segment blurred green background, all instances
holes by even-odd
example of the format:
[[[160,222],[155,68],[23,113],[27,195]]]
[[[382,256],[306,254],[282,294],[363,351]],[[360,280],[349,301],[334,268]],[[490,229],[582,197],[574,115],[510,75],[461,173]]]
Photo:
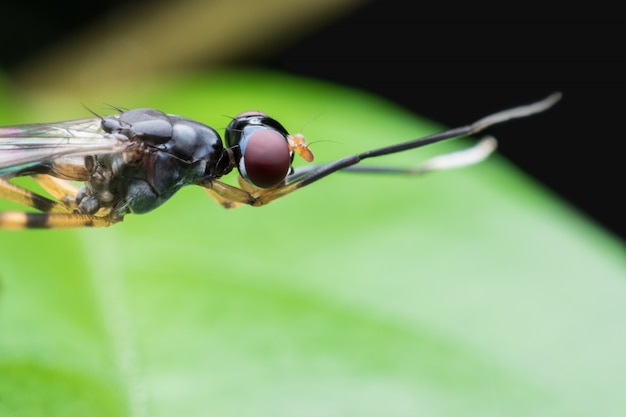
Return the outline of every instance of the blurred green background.
[[[595,226],[498,155],[479,166],[416,178],[337,174],[265,207],[224,211],[199,188],[188,187],[152,214],[128,216],[122,224],[100,230],[0,232],[0,416],[163,416],[167,415],[266,416],[621,416],[626,410],[622,387],[626,386],[626,338],[621,331],[626,313],[626,266],[623,243]],[[320,163],[360,151],[417,137],[445,128],[371,93],[287,73],[235,66],[238,56],[280,48],[358,9],[358,2],[240,2],[168,2],[118,9],[6,76],[0,97],[0,123],[9,124],[63,120],[88,116],[81,103],[101,112],[108,103],[125,107],[152,107],[200,120],[221,131],[232,114],[255,108],[275,116],[292,131],[304,130]],[[385,165],[411,166],[430,156],[469,145],[467,140],[435,145],[375,161]],[[0,201],[0,211],[17,207]],[[549,113],[538,118],[548,125]],[[514,125],[534,124],[533,118]]]

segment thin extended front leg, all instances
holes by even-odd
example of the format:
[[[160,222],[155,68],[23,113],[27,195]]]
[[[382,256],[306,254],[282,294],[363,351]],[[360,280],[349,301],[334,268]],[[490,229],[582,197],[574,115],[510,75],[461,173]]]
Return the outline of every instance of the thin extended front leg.
[[[491,136],[487,136],[482,139],[475,145],[469,148],[433,157],[423,162],[416,166],[410,167],[367,166],[354,165],[342,169],[342,172],[370,173],[383,174],[420,175],[435,171],[449,170],[468,166],[476,164],[484,160],[495,151],[497,147],[497,140]],[[319,166],[308,165],[299,168],[289,177],[287,182],[293,182],[320,168]]]
[[[269,189],[256,188],[251,191],[230,186],[214,179],[199,181],[197,184],[211,190],[223,199],[233,202],[255,206],[261,206],[315,182],[337,171],[347,169],[359,170],[353,167],[365,159],[396,153],[449,139],[475,134],[493,125],[505,122],[513,119],[525,117],[547,110],[559,101],[561,97],[561,93],[555,93],[540,101],[495,113],[468,125],[395,145],[379,148],[343,158],[326,165],[306,168],[288,179],[285,184]],[[495,149],[495,139],[487,138],[471,149],[469,153],[451,154],[432,159],[417,169],[407,169],[383,168],[381,172],[414,173],[421,173],[461,166],[468,165],[484,158]],[[377,170],[366,167],[361,170],[371,172]]]

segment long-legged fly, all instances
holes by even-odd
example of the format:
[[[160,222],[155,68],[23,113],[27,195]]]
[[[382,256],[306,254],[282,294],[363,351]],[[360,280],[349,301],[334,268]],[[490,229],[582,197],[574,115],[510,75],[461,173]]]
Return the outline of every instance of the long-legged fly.
[[[473,134],[495,124],[545,111],[560,99],[560,93],[555,93],[540,101],[492,114],[471,124],[428,136],[346,157],[325,165],[307,166],[294,171],[292,164],[295,152],[308,162],[313,161],[313,155],[302,135],[290,135],[278,121],[260,112],[246,112],[234,117],[225,129],[224,142],[213,128],[190,119],[145,108],[120,111],[116,115],[45,124],[35,124],[0,127],[0,197],[34,209],[39,212],[0,212],[0,228],[58,228],[110,226],[120,221],[129,213],[146,213],[160,206],[185,185],[194,184],[206,188],[213,198],[228,209],[242,204],[261,206],[295,191],[339,170],[377,171],[413,174],[469,165],[485,159],[496,147],[494,138],[486,138],[470,149],[436,157],[415,168],[372,168],[356,166],[362,160],[412,149],[444,140]],[[13,183],[10,179],[29,175],[52,196],[47,197]],[[231,172],[236,167],[239,173],[239,188],[220,181],[221,177]]]

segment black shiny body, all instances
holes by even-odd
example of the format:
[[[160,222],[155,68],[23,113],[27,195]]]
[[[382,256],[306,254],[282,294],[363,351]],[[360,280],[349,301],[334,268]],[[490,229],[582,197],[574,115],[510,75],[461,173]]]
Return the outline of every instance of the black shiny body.
[[[76,198],[79,212],[85,214],[94,214],[100,209],[110,207],[113,212],[122,216],[130,212],[144,213],[159,207],[184,185],[192,184],[201,179],[219,178],[230,171],[232,167],[226,154],[219,134],[212,128],[196,121],[150,109],[133,109],[114,116],[102,118],[102,126],[105,132],[124,135],[130,142],[128,148],[122,152],[88,157],[86,165],[91,174],[90,178],[81,189]]]

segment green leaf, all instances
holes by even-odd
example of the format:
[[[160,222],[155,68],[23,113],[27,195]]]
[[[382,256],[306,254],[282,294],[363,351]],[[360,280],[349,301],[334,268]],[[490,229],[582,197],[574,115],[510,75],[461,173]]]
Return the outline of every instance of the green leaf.
[[[622,246],[497,156],[477,166],[415,178],[410,177],[339,173],[262,208],[243,207],[226,212],[199,188],[189,186],[152,214],[128,216],[124,222],[109,229],[0,232],[0,416],[287,416],[621,416],[625,411],[626,353],[626,258]],[[304,130],[319,163],[364,150],[404,141],[443,129],[371,95],[316,81],[263,72],[234,72],[211,76],[186,78],[93,99],[126,107],[148,106],[194,118],[221,129],[231,116],[246,110],[261,110],[281,120],[292,131]],[[439,144],[373,161],[378,164],[411,166],[427,157],[469,145],[469,140]],[[50,107],[46,115],[31,111],[32,122],[50,121],[71,109]],[[70,117],[86,117],[77,98]],[[16,208],[2,201],[0,209]],[[532,117],[514,123],[534,123]]]

